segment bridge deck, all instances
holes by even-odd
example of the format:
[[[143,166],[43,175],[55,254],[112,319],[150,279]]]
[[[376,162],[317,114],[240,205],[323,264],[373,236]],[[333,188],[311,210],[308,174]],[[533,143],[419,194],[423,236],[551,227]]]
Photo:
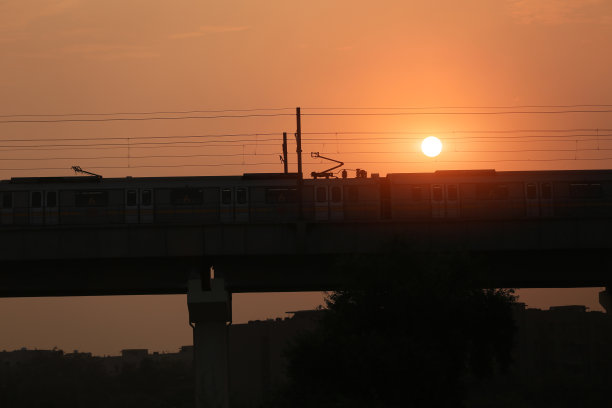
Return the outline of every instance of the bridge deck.
[[[246,224],[210,225],[143,225],[32,227],[0,230],[0,296],[61,296],[78,295],[186,293],[188,276],[194,273],[205,273],[212,265],[218,276],[223,276],[232,292],[311,290],[334,289],[339,279],[334,266],[337,258],[354,254],[382,255],[399,242],[402,247],[421,252],[464,251],[479,257],[486,266],[493,285],[511,287],[557,287],[604,286],[611,281],[612,243],[608,231],[612,231],[612,219],[538,219],[522,220],[395,222]]]

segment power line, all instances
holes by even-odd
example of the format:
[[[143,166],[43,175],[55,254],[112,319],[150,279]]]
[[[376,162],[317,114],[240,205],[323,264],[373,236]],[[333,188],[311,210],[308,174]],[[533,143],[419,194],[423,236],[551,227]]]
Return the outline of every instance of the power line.
[[[159,146],[142,146],[136,147],[125,144],[119,145],[111,145],[115,147],[99,146],[92,149],[88,149],[87,147],[49,147],[51,148],[40,147],[26,148],[28,147],[12,149],[0,146],[0,152],[33,151],[52,151],[63,150],[61,151],[69,150],[107,150],[126,149],[130,147],[137,150],[144,149],[161,149],[199,147],[197,146],[169,146],[165,145]],[[243,144],[232,145],[224,144],[206,144],[205,148],[214,147],[225,147],[258,146],[273,146],[278,147],[278,143],[245,143]],[[92,145],[78,145],[81,146],[94,146]],[[198,142],[189,142],[191,143],[198,144]]]
[[[279,165],[278,161],[273,163],[228,163],[206,164],[192,164],[170,165],[147,165],[125,166],[92,166],[91,170],[116,169],[152,168],[169,168],[192,167],[212,167],[235,166],[239,167],[244,166],[274,165]],[[0,171],[32,171],[55,170],[71,170],[71,167],[39,167],[37,168],[0,168]]]
[[[122,147],[156,144],[188,144],[263,142],[281,141],[275,138],[256,139],[214,140],[216,138],[253,137],[277,135],[277,133],[245,133],[243,134],[221,134],[199,135],[173,136],[116,137],[67,138],[31,139],[6,139],[2,142],[13,143],[26,142],[84,141],[94,141],[99,140],[103,141],[120,140],[128,143],[71,144],[7,145],[1,147],[49,147],[56,146],[60,147],[81,146],[106,146],[110,145]],[[544,134],[538,135],[500,136],[470,136],[446,138],[447,141],[458,141],[480,139],[503,141],[507,139],[534,139],[563,138],[567,141],[572,141],[587,137],[610,137],[612,133],[587,133],[583,134],[572,134],[562,135],[556,134],[548,135]],[[371,137],[349,138],[343,137],[341,138],[311,138],[305,140],[312,142],[334,142],[384,140],[397,140],[401,141],[416,140],[421,140],[421,137]],[[208,141],[185,141],[159,142],[142,142],[130,143],[131,140],[189,139],[214,139]],[[359,134],[401,134],[401,132],[378,132],[374,133],[346,132],[342,135]],[[328,135],[333,134],[328,132],[313,132],[312,135]],[[612,131],[612,129],[605,130]]]
[[[44,142],[53,141],[77,141],[100,140],[135,140],[158,139],[189,138],[209,138],[222,137],[232,138],[230,137],[267,136],[278,135],[280,132],[261,132],[259,133],[241,133],[219,134],[189,135],[152,136],[138,136],[104,137],[90,137],[68,138],[47,138],[25,139],[3,139],[2,142],[31,142],[46,141]]]
[[[342,116],[405,116],[428,115],[496,115],[527,114],[525,115],[542,114],[561,114],[584,113],[612,113],[612,110],[606,110],[570,110],[548,111],[508,111],[486,112],[482,111],[478,112],[413,112],[367,113],[302,113],[302,116],[317,116],[321,117]]]
[[[389,134],[425,135],[436,134],[459,134],[470,133],[479,134],[486,133],[503,134],[526,133],[535,133],[539,132],[552,133],[564,133],[587,132],[611,132],[612,128],[572,128],[568,129],[522,129],[502,130],[498,129],[480,130],[440,130],[418,131],[336,131],[314,132],[303,132],[302,135],[357,135],[361,134],[374,135],[380,134],[384,135]]]
[[[131,115],[146,115],[169,114],[182,114],[205,113],[245,112],[272,111],[292,110],[295,108],[259,108],[257,109],[231,109],[209,110],[196,110],[174,111],[158,111],[136,112],[120,112],[98,113],[73,113],[51,114],[12,114],[0,115],[0,118],[23,117],[60,117],[83,116],[108,116]]]
[[[89,112],[41,114],[8,114],[0,115],[0,118],[33,117],[67,117],[90,116],[112,116],[135,115],[183,114],[206,113],[247,112],[276,111],[294,110],[294,107],[279,107],[277,108],[257,108],[235,109],[202,109],[180,110],[133,111],[99,112]],[[443,109],[539,109],[544,108],[557,109],[580,108],[607,108],[612,107],[612,104],[578,104],[556,105],[499,105],[488,106],[484,105],[466,106],[415,106],[393,107],[307,107],[302,109],[317,110],[420,110]]]
[[[170,168],[193,167],[215,167],[234,166],[239,167],[244,166],[279,165],[279,162],[261,162],[259,163],[226,163],[204,164],[157,165],[114,166],[92,166],[91,168],[95,170],[104,169],[123,169],[146,168]],[[564,158],[542,159],[504,159],[482,160],[470,160],[469,163],[490,163],[513,162],[547,162],[570,161],[601,161],[612,160],[612,156],[602,158]],[[430,161],[370,161],[366,162],[362,161],[358,162],[353,161],[349,162],[345,162],[345,164],[356,164],[360,165],[369,164],[429,164],[434,163],[438,164],[451,163],[459,163],[466,164],[466,162],[461,160],[434,160]],[[55,170],[67,170],[70,168],[64,167],[41,167],[37,168],[0,168],[0,171],[32,171]],[[319,166],[319,162],[304,163],[313,166]]]
[[[43,147],[60,147],[64,148],[68,147],[87,147],[110,146],[125,148],[146,145],[165,145],[163,146],[179,144],[205,144],[216,143],[223,144],[223,146],[231,146],[232,143],[251,142],[255,142],[255,140],[249,139],[243,139],[241,140],[234,140],[226,141],[222,140],[206,141],[184,141],[162,142],[158,142],[126,143],[103,143],[81,144],[53,144],[31,145],[0,145],[0,148],[12,148],[16,147],[21,148],[36,147],[34,148]],[[259,141],[277,141],[277,139],[259,139]]]
[[[421,131],[417,132],[411,131],[336,131],[314,132],[302,132],[303,135],[323,136],[328,135],[391,135],[458,134],[464,134],[468,133],[479,134],[505,134],[536,133],[540,132],[555,133],[594,132],[587,135],[582,134],[578,135],[528,135],[520,137],[571,137],[594,136],[610,136],[610,134],[601,134],[598,132],[612,132],[612,129],[584,128],[586,129],[538,129],[524,130],[520,129],[516,130],[464,130],[442,131]],[[191,135],[146,136],[97,137],[53,138],[3,139],[2,142],[39,142],[62,141],[117,140],[126,140],[171,139],[204,138],[223,138],[246,137],[272,136],[282,134],[278,132],[262,131],[264,132],[236,133],[226,133]]]
[[[135,156],[107,156],[85,157],[58,157],[26,158],[1,158],[0,160],[7,161],[36,161],[59,160],[90,160],[113,159],[140,159],[163,158],[182,158],[205,157],[230,157],[255,156],[276,155],[276,153],[265,153],[261,154],[251,153],[245,153],[243,154],[201,154],[179,155],[157,155]]]
[[[29,158],[0,158],[0,160],[7,161],[37,161],[60,160],[91,160],[114,159],[141,159],[164,158],[184,158],[207,157],[239,157],[262,156],[276,156],[278,152],[264,153],[243,153],[221,154],[199,154],[177,155],[152,155],[128,156],[124,155],[120,156],[70,157],[51,157]],[[543,152],[552,153],[563,152],[612,151],[612,148],[580,148],[578,149],[530,149],[508,150],[453,150],[445,152],[448,153],[514,153]],[[391,151],[350,151],[336,152],[330,151],[321,153],[330,155],[335,154],[421,154],[420,151],[409,152]]]
[[[208,148],[213,147],[235,148],[245,146],[278,147],[280,143],[269,143],[272,142],[277,142],[276,139],[261,139],[257,141],[251,140],[217,141],[187,141],[165,142],[155,142],[127,144],[113,143],[78,144],[57,144],[35,145],[0,145],[0,152],[37,151],[76,150],[102,150],[125,149],[129,148],[138,149],[181,148],[197,147],[203,145]],[[407,142],[421,139],[407,138],[390,138],[391,140],[364,138],[358,139],[313,139],[302,142],[306,145],[349,145],[353,146],[372,145],[390,145],[403,144]],[[558,142],[562,143],[591,142],[597,142],[604,143],[612,141],[591,137],[592,138],[574,139],[555,139],[522,141],[533,143],[547,143]],[[480,143],[477,141],[471,141],[458,139],[451,142],[455,144]],[[517,143],[517,141],[506,141],[500,140],[496,142]],[[494,142],[489,139],[488,142]]]
[[[612,151],[612,148],[579,148],[577,149],[524,149],[502,150],[447,150],[443,153],[517,153],[540,152],[570,152],[603,151]],[[324,154],[332,155],[345,154],[407,154],[411,153],[418,154],[422,154],[421,151],[406,152],[398,151],[370,151],[366,152],[362,151],[342,151],[340,152],[328,151],[319,153]],[[269,153],[273,155],[277,153]]]
[[[571,110],[532,111],[502,111],[488,112],[484,111],[466,112],[444,112],[440,111],[428,112],[385,112],[333,113],[302,113],[302,116],[324,117],[353,116],[403,116],[426,115],[506,115],[523,114],[527,115],[540,114],[560,114],[593,113],[612,113],[612,110],[605,109],[601,110],[595,110],[579,109]],[[103,122],[130,121],[147,121],[170,120],[205,119],[241,118],[268,117],[273,117],[294,116],[294,113],[274,113],[270,114],[219,115],[203,116],[173,116],[153,117],[133,118],[135,117],[121,118],[75,119],[18,119],[0,120],[0,124],[51,123],[80,123]]]
[[[534,108],[581,108],[585,107],[594,108],[603,108],[612,107],[612,104],[575,104],[571,105],[513,105],[491,106],[422,106],[400,107],[306,107],[301,109],[318,110],[416,110],[439,109],[511,109]]]
[[[293,113],[276,113],[274,114],[255,114],[233,115],[192,116],[175,116],[155,117],[133,118],[110,118],[88,119],[49,119],[21,120],[17,119],[5,120],[0,120],[0,124],[7,124],[11,123],[15,124],[32,123],[61,123],[78,122],[82,123],[93,122],[104,122],[127,121],[147,121],[170,120],[202,119],[243,118],[266,117],[272,117],[295,116]]]

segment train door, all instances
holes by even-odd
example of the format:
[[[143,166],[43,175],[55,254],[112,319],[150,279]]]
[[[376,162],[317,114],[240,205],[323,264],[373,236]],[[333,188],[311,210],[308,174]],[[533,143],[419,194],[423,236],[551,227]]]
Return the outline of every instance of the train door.
[[[459,193],[457,184],[447,184],[446,187],[446,217],[455,218],[459,216]]]
[[[0,224],[4,225],[8,225],[13,224],[13,192],[4,192],[0,194],[1,201],[0,202]]]
[[[153,189],[140,189],[139,214],[139,219],[141,223],[152,223],[154,219],[153,196]]]
[[[235,190],[235,195],[234,218],[236,222],[249,222],[249,210],[248,189],[245,187],[237,187]]]
[[[546,217],[550,217],[554,216],[554,210],[553,195],[554,193],[552,183],[546,182],[540,184],[540,212],[541,216]]]
[[[537,183],[526,183],[525,186],[525,191],[526,213],[527,217],[538,217],[540,214],[540,203],[538,198],[538,194]]]
[[[58,198],[58,192],[53,190],[51,191],[46,191],[44,199],[44,223],[47,225],[55,225],[59,223]]]
[[[138,197],[136,189],[125,189],[125,223],[138,223]]]
[[[432,218],[443,218],[445,214],[444,195],[444,191],[443,186],[438,184],[433,184],[435,185],[431,185],[431,196]]]
[[[35,225],[43,224],[44,220],[43,203],[43,195],[42,191],[30,191],[30,224],[37,224]]]
[[[233,203],[233,188],[230,187],[220,188],[220,222],[233,222],[234,218]]]
[[[343,205],[342,188],[339,186],[333,186],[329,188],[328,201],[329,199],[329,214],[330,220],[335,221],[340,221],[344,219]]]
[[[315,188],[315,221],[325,221],[329,220],[329,215],[328,190],[328,186],[319,186]]]

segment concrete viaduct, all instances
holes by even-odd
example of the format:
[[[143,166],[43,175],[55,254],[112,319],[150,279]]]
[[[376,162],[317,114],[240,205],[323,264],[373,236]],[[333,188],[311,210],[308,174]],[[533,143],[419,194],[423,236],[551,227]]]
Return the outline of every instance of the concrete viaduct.
[[[231,320],[231,293],[248,292],[330,290],[340,283],[334,267],[338,257],[354,254],[381,256],[394,242],[415,251],[430,252],[459,251],[477,254],[487,264],[492,284],[499,287],[552,287],[609,286],[612,281],[612,218],[493,220],[435,220],[404,222],[388,221],[364,222],[302,222],[269,224],[149,225],[50,226],[8,227],[0,229],[0,297],[110,295],[125,294],[188,294],[188,305],[194,330],[198,406],[228,407],[227,363],[227,322]],[[605,290],[601,303],[607,308],[610,298]],[[210,276],[211,266],[214,270],[214,280]]]

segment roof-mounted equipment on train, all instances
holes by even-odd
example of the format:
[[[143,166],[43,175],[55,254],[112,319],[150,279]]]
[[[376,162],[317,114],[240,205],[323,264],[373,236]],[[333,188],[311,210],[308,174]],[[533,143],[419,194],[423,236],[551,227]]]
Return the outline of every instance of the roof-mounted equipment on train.
[[[72,171],[73,169],[75,173],[79,173],[88,175],[96,177],[99,180],[103,179],[102,178],[102,176],[98,174],[94,173],[84,170],[79,166],[72,166]]]
[[[323,171],[324,172],[312,172],[311,175],[315,180],[319,177],[328,179],[331,177],[335,177],[332,171],[344,165],[344,162],[343,162],[333,159],[326,157],[320,155],[319,152],[311,152],[311,157],[314,158],[320,158],[337,163],[339,164],[335,166]]]

